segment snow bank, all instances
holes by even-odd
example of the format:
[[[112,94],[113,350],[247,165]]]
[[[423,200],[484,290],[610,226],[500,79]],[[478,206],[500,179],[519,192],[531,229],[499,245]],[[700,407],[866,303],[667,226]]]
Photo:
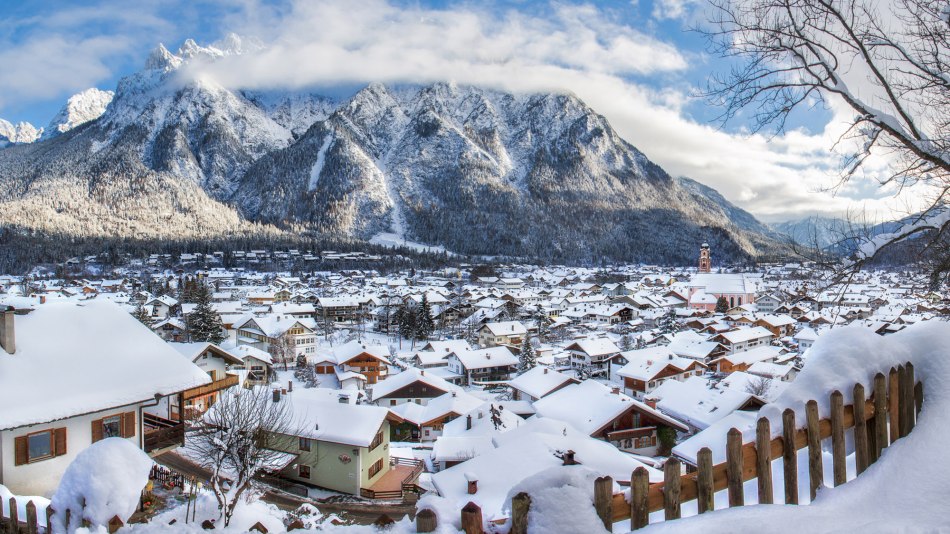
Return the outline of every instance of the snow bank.
[[[594,481],[600,475],[596,471],[580,466],[550,468],[527,478],[512,488],[506,499],[506,510],[510,510],[512,498],[521,492],[527,492],[531,497],[528,519],[528,532],[539,532],[552,533],[561,532],[588,533],[592,534],[606,531],[594,508]],[[620,488],[615,483],[613,493],[618,492]]]
[[[65,511],[70,509],[73,524],[77,525],[81,518],[87,520],[93,525],[106,525],[111,518],[117,515],[125,522],[135,511],[139,503],[141,492],[148,482],[148,475],[153,463],[149,457],[128,440],[120,438],[108,438],[97,442],[81,452],[67,468],[52,499],[52,505],[57,512],[54,516],[60,527],[64,527]]]
[[[787,406],[803,412],[803,400],[816,399],[824,416],[828,414],[828,393],[837,387],[848,399],[854,383],[859,380],[868,386],[874,374],[900,362],[909,361],[914,364],[916,376],[924,383],[925,396],[922,410],[912,433],[885,449],[881,459],[853,481],[836,488],[823,488],[813,504],[806,506],[762,505],[734,508],[652,526],[648,532],[752,532],[765,530],[776,533],[871,532],[928,532],[947,531],[946,502],[950,501],[950,465],[938,459],[950,439],[950,426],[946,425],[946,413],[950,412],[950,323],[932,321],[917,324],[891,336],[881,337],[860,327],[835,329],[819,338],[803,371],[776,402],[763,408],[762,413],[773,420]],[[782,487],[782,479],[774,478],[774,488]]]

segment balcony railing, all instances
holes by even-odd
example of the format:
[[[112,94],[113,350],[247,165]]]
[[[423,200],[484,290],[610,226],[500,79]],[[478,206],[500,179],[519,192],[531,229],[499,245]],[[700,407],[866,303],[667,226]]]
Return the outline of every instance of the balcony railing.
[[[212,383],[187,390],[183,392],[183,400],[189,400],[232,387],[238,385],[239,379],[237,375],[228,374],[225,378],[213,381]]]
[[[146,453],[166,448],[180,446],[184,444],[185,432],[185,427],[184,423],[170,420],[159,417],[149,413],[143,413],[144,443],[144,449]]]

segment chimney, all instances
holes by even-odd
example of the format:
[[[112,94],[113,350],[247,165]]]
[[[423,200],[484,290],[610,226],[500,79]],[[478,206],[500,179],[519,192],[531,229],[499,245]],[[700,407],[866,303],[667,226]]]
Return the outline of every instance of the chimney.
[[[2,319],[0,319],[0,346],[2,346],[7,353],[14,354],[16,349],[15,344],[15,327],[14,312],[12,307],[8,307],[2,314]]]
[[[292,392],[293,388],[293,382],[290,380],[288,380],[288,385],[287,390],[288,392]]]
[[[645,399],[645,404],[651,408],[656,409],[656,399]]]
[[[472,427],[472,417],[470,414],[466,416],[466,430],[470,430]]]
[[[46,295],[39,295],[39,303],[41,304],[45,304],[46,302]]]
[[[475,475],[471,473],[466,473],[465,478],[467,479],[468,485],[467,494],[473,495],[477,493],[478,486],[477,483],[477,479]]]
[[[272,393],[273,398],[273,402],[279,402],[281,397],[281,393],[279,389],[274,389]]]
[[[619,395],[620,391],[620,388],[618,387],[614,387],[611,389],[611,393],[617,395]]]
[[[577,465],[575,458],[575,451],[569,450],[564,453],[563,458],[563,465],[566,466],[573,465]]]
[[[548,374],[549,369],[545,367],[544,369],[543,367],[543,374]]]
[[[420,370],[420,376],[425,376],[425,370],[423,369],[424,370]]]

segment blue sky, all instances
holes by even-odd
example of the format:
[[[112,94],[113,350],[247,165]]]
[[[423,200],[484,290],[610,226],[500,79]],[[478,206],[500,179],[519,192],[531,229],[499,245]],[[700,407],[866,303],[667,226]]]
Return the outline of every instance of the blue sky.
[[[693,96],[713,74],[730,68],[726,61],[708,54],[703,36],[689,29],[705,22],[706,0],[624,0],[589,2],[521,0],[461,1],[443,0],[187,0],[90,0],[0,1],[0,118],[45,126],[70,95],[91,87],[112,90],[121,77],[140,70],[151,49],[162,42],[174,53],[187,37],[207,45],[231,32],[261,40],[265,51],[204,66],[202,74],[229,88],[323,89],[358,86],[367,82],[428,82],[440,80],[483,85],[514,91],[571,91],[608,119],[620,135],[674,175],[691,177],[717,189],[727,198],[769,222],[813,214],[838,215],[882,196],[873,186],[857,181],[831,195],[824,189],[833,182],[839,159],[829,150],[833,142],[833,113],[822,105],[795,113],[782,135],[750,135],[741,117],[723,128],[714,121],[720,110]]]

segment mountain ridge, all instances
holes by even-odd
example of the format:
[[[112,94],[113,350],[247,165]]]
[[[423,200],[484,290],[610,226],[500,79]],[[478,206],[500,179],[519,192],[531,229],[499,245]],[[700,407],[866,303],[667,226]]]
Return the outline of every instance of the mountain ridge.
[[[239,39],[225,48],[201,47],[189,39],[175,55],[160,45],[148,58],[145,69],[123,79],[102,116],[34,145],[16,145],[0,151],[1,224],[22,224],[38,230],[90,235],[179,237],[255,232],[271,235],[314,233],[368,240],[384,232],[465,254],[525,256],[546,259],[607,258],[646,261],[690,261],[699,242],[708,241],[719,248],[719,257],[742,261],[779,248],[774,232],[710,188],[687,178],[674,178],[620,137],[605,118],[568,93],[513,94],[498,90],[445,83],[391,86],[373,82],[342,102],[313,92],[232,90],[205,79],[182,80],[181,67],[241,52]]]

